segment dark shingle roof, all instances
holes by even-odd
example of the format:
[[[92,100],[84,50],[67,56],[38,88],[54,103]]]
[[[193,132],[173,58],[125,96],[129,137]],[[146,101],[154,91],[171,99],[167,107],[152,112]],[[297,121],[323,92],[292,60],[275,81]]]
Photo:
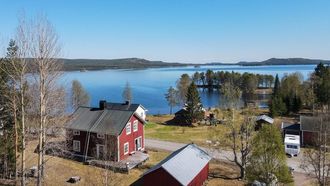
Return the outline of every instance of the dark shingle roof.
[[[71,121],[66,125],[66,128],[76,130],[87,131],[91,132],[107,134],[114,135],[118,136],[126,125],[131,117],[135,112],[135,110],[111,110],[108,108],[104,110],[101,110],[97,108],[79,107],[75,112],[72,117],[73,117]],[[136,115],[140,120],[144,122],[140,117]]]
[[[139,104],[133,104],[119,103],[115,103],[107,102],[106,104],[106,108],[112,110],[123,110],[132,111],[136,111],[136,109],[141,105]]]

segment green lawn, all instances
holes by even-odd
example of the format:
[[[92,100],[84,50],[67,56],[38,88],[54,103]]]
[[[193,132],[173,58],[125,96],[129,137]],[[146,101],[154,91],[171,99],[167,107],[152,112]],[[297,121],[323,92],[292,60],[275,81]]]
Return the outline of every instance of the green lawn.
[[[185,143],[190,143],[192,142],[196,144],[202,145],[206,145],[206,140],[211,140],[214,136],[214,131],[225,131],[226,127],[222,125],[214,126],[199,126],[195,127],[177,126],[173,126],[155,123],[156,122],[148,122],[145,127],[145,134],[146,138],[163,140],[165,141],[169,141]]]

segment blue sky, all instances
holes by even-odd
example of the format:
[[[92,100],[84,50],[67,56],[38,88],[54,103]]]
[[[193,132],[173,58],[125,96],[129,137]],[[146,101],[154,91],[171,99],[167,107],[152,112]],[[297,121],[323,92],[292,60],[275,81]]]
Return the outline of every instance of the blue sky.
[[[126,0],[110,1],[58,0],[54,1],[26,0],[0,0],[0,45],[5,46],[9,38],[13,36],[17,22],[17,18],[20,12],[24,11],[27,16],[34,16],[41,13],[46,14],[55,27],[60,37],[63,48],[62,57],[71,58],[116,58],[135,57],[172,62],[221,62],[256,61],[263,60],[273,57],[299,57],[323,59],[330,59],[330,0],[161,0]]]

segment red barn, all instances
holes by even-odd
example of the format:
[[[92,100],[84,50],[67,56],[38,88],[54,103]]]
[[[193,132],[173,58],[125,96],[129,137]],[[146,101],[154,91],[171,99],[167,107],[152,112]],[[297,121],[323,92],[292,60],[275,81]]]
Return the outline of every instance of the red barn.
[[[92,159],[110,160],[115,161],[120,161],[126,158],[131,154],[137,151],[143,151],[145,146],[144,141],[144,128],[145,120],[141,116],[140,108],[145,110],[140,104],[131,104],[127,102],[123,104],[113,103],[108,103],[104,101],[100,101],[100,108],[84,107],[79,107],[72,116],[72,120],[66,125],[67,133],[67,140],[70,148],[75,156],[83,160]],[[144,112],[142,116],[146,116]]]
[[[184,185],[195,186],[201,186],[207,180],[209,171],[209,162],[211,158],[206,152],[199,148],[194,144],[190,144],[174,152],[165,159],[158,164],[153,167],[145,173],[142,178],[142,182],[144,186],[151,186],[155,185],[160,186],[169,186],[167,185],[176,186]]]
[[[310,145],[312,146],[315,145],[315,140],[318,135],[318,134],[320,131],[322,117],[312,116],[300,116],[300,121],[301,139],[303,146]]]

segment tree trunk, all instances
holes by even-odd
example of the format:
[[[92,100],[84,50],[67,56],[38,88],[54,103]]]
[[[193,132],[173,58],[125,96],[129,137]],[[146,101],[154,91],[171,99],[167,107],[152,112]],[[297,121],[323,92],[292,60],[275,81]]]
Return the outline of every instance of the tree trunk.
[[[43,127],[42,136],[43,141],[42,144],[42,160],[41,173],[41,177],[44,178],[45,158],[45,154],[46,138],[46,132],[47,128],[44,123]]]
[[[44,143],[43,145],[44,139],[43,141],[44,133],[44,117],[45,112],[44,95],[44,72],[41,68],[39,78],[40,83],[39,88],[39,110],[40,116],[39,121],[39,141],[38,168],[38,181],[37,185],[40,186],[42,185],[43,167],[43,152]]]
[[[17,162],[18,158],[18,129],[17,125],[18,125],[17,119],[17,115],[16,111],[17,109],[16,100],[14,97],[13,108],[14,123],[15,137],[15,182],[18,181],[18,160]]]
[[[24,95],[24,91],[23,78],[25,77],[21,77],[20,89],[21,97],[21,117],[22,127],[21,131],[22,139],[22,165],[21,169],[22,173],[21,185],[24,186],[25,186],[25,104]]]

